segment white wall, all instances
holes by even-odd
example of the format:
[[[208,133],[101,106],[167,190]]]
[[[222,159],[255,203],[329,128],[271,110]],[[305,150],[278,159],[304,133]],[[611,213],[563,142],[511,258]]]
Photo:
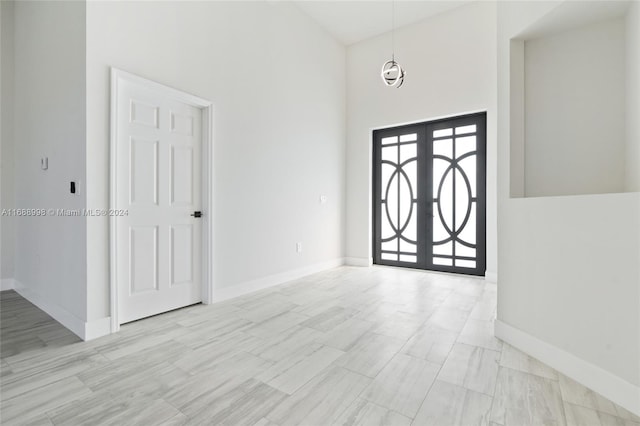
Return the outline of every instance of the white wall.
[[[625,191],[640,191],[640,120],[637,118],[640,117],[640,3],[636,1],[631,4],[627,13],[626,26],[626,83],[627,81],[626,114],[627,138],[625,176]]]
[[[391,52],[390,33],[352,45],[348,48],[347,85],[348,92],[347,205],[346,256],[362,263],[371,260],[371,175],[372,149],[370,143],[371,129],[379,127],[446,116],[457,115],[473,111],[487,111],[487,276],[495,276],[497,269],[495,184],[496,180],[496,56],[495,47],[496,27],[495,2],[479,2],[458,8],[416,24],[395,31],[396,58],[408,72],[404,84],[400,89],[385,87],[380,78],[380,68],[383,62],[389,59]]]
[[[344,230],[345,49],[293,6],[268,2],[88,2],[87,10],[87,153],[88,208],[108,208],[109,197],[109,67],[113,66],[210,100],[214,103],[214,201],[215,253],[214,278],[217,292],[230,294],[252,280],[332,261],[343,256],[342,237]],[[89,320],[109,314],[108,218],[90,218],[87,229],[88,297]],[[303,253],[295,253],[295,242],[303,242]],[[326,204],[319,204],[320,194],[329,197]]]
[[[593,2],[501,2],[498,6],[498,154],[498,213],[499,219],[498,240],[500,273],[498,287],[498,325],[504,324],[519,333],[520,341],[508,333],[497,333],[499,337],[539,356],[546,362],[630,410],[640,412],[637,401],[640,394],[640,221],[640,193],[526,198],[510,198],[510,113],[510,41],[545,16],[561,7],[585,8]]]
[[[78,195],[69,194],[69,182],[73,180],[85,181],[85,8],[84,2],[16,2],[14,27],[15,45],[14,166],[15,208],[83,209],[85,202],[84,190]],[[45,301],[48,307],[81,324],[86,318],[86,234],[84,217],[40,217],[14,218],[16,236],[15,243],[15,277],[23,291],[34,299]],[[49,171],[40,170],[41,156],[49,156]]]
[[[14,206],[13,151],[13,100],[14,84],[13,80],[14,72],[13,23],[14,6],[12,1],[1,1],[0,6],[0,89],[0,137],[1,141],[0,148],[0,209],[9,209]],[[0,221],[0,280],[11,280],[14,276],[14,219],[10,216],[1,216]]]
[[[625,22],[623,18],[617,18],[525,41],[525,166],[525,197],[623,192],[625,176]]]

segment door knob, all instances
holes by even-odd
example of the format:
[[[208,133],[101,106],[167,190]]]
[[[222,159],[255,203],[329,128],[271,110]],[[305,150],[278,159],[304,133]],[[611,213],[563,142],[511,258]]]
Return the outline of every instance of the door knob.
[[[200,211],[196,211],[190,215],[193,217],[198,218],[202,217],[202,212]]]

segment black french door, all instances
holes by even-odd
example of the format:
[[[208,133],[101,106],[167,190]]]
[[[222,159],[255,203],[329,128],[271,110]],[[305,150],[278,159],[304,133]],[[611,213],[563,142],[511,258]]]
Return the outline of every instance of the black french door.
[[[378,264],[484,276],[486,264],[486,113],[480,113],[373,131],[373,161],[374,263]]]

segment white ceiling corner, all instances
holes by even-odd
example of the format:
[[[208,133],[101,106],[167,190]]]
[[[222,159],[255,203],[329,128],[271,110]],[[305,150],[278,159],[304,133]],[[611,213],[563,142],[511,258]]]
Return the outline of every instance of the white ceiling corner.
[[[328,1],[308,0],[294,0],[293,3],[314,20],[330,34],[345,45],[349,45],[390,31],[392,23],[391,18],[392,2],[388,0],[332,0]],[[436,1],[424,0],[406,0],[395,2],[395,27],[397,28],[417,22],[439,14],[471,2],[473,0],[440,0]]]

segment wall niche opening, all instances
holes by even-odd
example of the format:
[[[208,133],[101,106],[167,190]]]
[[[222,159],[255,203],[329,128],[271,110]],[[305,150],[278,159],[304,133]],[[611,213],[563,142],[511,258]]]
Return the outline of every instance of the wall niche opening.
[[[580,195],[631,192],[640,190],[639,166],[640,139],[638,129],[638,99],[640,72],[638,64],[639,39],[637,2],[565,2],[511,41],[510,52],[510,189],[512,198]]]

